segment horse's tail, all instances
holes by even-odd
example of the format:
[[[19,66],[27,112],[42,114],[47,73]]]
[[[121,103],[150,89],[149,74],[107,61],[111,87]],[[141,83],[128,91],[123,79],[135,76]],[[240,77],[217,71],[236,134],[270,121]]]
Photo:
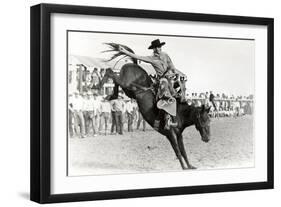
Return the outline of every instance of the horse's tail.
[[[106,60],[107,62],[117,58],[120,57],[122,57],[117,61],[121,61],[120,60],[127,57],[132,60],[133,63],[137,64],[137,60],[131,57],[130,57],[123,53],[118,50],[119,46],[123,47],[124,48],[128,51],[132,53],[134,53],[134,51],[132,49],[125,45],[114,43],[103,43],[109,46],[111,48],[108,50],[102,51],[105,52],[116,52],[116,53],[112,55],[110,59]]]

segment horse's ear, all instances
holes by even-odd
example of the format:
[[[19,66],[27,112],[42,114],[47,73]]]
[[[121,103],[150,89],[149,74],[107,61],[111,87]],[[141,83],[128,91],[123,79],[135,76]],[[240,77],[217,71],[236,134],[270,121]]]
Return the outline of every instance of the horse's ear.
[[[205,108],[207,107],[203,104],[201,108],[201,113],[207,112],[208,114],[210,111],[211,107],[209,107]]]
[[[201,107],[201,112],[203,113],[205,111],[205,107],[204,103]]]

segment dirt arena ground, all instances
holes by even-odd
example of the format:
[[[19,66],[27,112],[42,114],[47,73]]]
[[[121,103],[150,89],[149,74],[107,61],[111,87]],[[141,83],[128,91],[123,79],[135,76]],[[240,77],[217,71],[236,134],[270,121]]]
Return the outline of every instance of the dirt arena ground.
[[[124,135],[114,135],[91,137],[83,138],[85,139],[73,138],[69,139],[69,176],[106,174],[135,173],[152,172],[175,171],[182,169],[167,139],[150,128],[146,132],[140,131],[136,131],[129,133],[125,131]],[[254,147],[253,120],[252,116],[244,116],[237,118],[228,118],[212,119],[211,126],[211,139],[209,143],[202,142],[199,134],[196,130],[194,126],[187,128],[183,133],[185,145],[189,160],[198,169],[212,169],[235,168],[254,167]]]

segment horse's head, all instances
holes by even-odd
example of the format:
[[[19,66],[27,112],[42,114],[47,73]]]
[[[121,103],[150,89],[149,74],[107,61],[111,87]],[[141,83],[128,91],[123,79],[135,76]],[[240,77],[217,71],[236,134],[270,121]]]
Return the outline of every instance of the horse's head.
[[[196,128],[200,133],[202,140],[202,141],[207,142],[210,140],[210,119],[209,115],[210,107],[208,108],[206,108],[203,104],[201,108],[200,108],[196,111],[195,126]]]

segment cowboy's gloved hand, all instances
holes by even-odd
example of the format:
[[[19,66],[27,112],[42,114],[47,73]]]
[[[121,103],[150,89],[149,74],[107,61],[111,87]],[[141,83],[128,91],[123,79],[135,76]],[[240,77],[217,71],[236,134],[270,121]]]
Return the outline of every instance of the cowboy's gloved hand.
[[[180,81],[187,81],[187,76],[185,75],[180,77]]]

